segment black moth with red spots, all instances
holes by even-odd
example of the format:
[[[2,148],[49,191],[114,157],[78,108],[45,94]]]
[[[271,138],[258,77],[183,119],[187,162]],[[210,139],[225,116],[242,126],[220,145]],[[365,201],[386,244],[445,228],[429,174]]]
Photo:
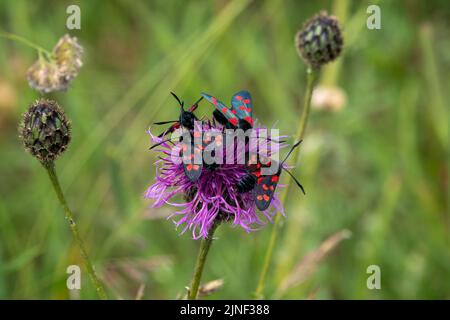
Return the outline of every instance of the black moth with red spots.
[[[253,190],[256,205],[259,210],[264,211],[269,207],[275,192],[282,170],[286,171],[290,175],[297,185],[302,191],[305,194],[304,188],[294,176],[292,173],[283,167],[284,162],[286,161],[294,149],[300,145],[301,140],[293,145],[291,149],[285,158],[281,163],[273,163],[267,159],[261,159],[262,161],[259,159],[255,159],[256,155],[253,155],[252,162],[247,164],[248,171],[253,178],[253,184],[254,188],[251,188],[251,180],[246,175],[238,185],[238,192],[246,192]],[[273,164],[276,169],[276,173],[272,175],[262,175],[261,170],[264,168],[270,168]]]
[[[197,108],[199,103],[203,98],[202,97],[196,102],[186,111],[184,108],[184,101],[182,101],[171,91],[172,96],[177,100],[180,106],[180,113],[178,121],[177,120],[158,122],[154,123],[157,125],[161,125],[173,123],[171,126],[157,137],[162,137],[169,133],[173,132],[180,127],[188,131],[191,136],[191,148],[189,148],[187,142],[183,142],[183,136],[181,137],[180,146],[181,146],[180,153],[180,157],[182,157],[186,176],[194,183],[201,175],[202,165],[201,160],[199,164],[194,163],[194,154],[201,152],[201,145],[194,145],[194,137],[192,133],[194,126],[194,122],[199,120],[193,113]],[[164,140],[152,146],[151,149],[165,142],[170,141],[170,139]]]
[[[194,121],[198,120],[194,113],[193,113],[198,107],[199,102],[204,98],[202,97],[198,100],[190,107],[189,107],[187,111],[184,108],[184,101],[181,101],[175,93],[171,92],[172,96],[177,100],[181,108],[179,118],[178,120],[173,120],[153,123],[157,125],[162,125],[166,124],[173,123],[168,129],[164,131],[158,136],[159,138],[163,137],[168,134],[173,132],[177,129],[181,127],[191,130],[195,129],[194,128]]]
[[[201,94],[204,98],[214,105],[216,109],[214,110],[213,115],[217,122],[223,125],[228,129],[241,129],[245,131],[252,128],[253,124],[252,109],[253,107],[250,93],[247,91],[241,91],[233,95],[231,102],[231,109],[211,95],[204,93]]]
[[[266,210],[269,206],[271,202],[281,174],[282,170],[286,171],[291,177],[304,194],[305,194],[304,188],[291,172],[284,168],[283,169],[283,165],[290,155],[294,149],[298,147],[302,140],[293,145],[291,149],[285,158],[281,163],[273,163],[277,169],[276,173],[272,175],[261,175],[260,171],[262,167],[267,167],[267,168],[271,166],[271,162],[261,166],[257,163],[258,170],[254,172],[257,179],[256,185],[254,190],[255,196],[255,200],[257,208],[262,211]]]

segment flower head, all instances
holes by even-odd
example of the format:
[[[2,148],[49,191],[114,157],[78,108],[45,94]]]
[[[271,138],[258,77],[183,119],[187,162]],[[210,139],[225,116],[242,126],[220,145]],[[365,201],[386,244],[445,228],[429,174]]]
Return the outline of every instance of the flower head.
[[[39,160],[42,164],[48,164],[52,162],[61,154],[66,150],[71,138],[70,124],[62,110],[55,101],[40,99],[30,106],[27,112],[23,115],[23,119],[20,126],[20,135],[26,149],[30,153]]]
[[[338,57],[342,51],[343,41],[342,33],[337,18],[330,16],[325,12],[323,11],[306,22],[301,30],[297,33],[295,38],[297,50],[303,59],[311,66],[317,68],[327,63],[332,61]]]
[[[179,143],[164,142],[149,131],[152,141],[160,144],[157,151],[161,154],[156,163],[157,170],[154,184],[150,186],[146,192],[144,197],[155,199],[154,207],[160,207],[167,203],[179,209],[169,217],[173,219],[177,227],[183,226],[182,233],[190,230],[194,239],[207,237],[209,230],[214,223],[225,221],[229,222],[234,226],[239,226],[248,232],[253,231],[256,226],[264,224],[266,220],[270,220],[278,210],[283,214],[283,208],[276,194],[274,196],[268,209],[261,212],[256,211],[254,194],[252,190],[245,192],[237,192],[237,184],[248,172],[245,164],[233,163],[225,163],[212,166],[204,165],[200,176],[194,183],[186,176],[183,164],[178,155]],[[203,122],[201,129],[204,135],[222,132],[223,127],[213,122]],[[271,141],[270,149],[275,153],[285,145]],[[257,147],[266,153],[270,143],[266,140]],[[245,151],[242,146],[237,148],[234,156],[236,160]],[[179,203],[174,202],[173,198],[180,194],[184,200]],[[220,156],[226,159],[226,151]],[[262,129],[256,127],[256,132]]]

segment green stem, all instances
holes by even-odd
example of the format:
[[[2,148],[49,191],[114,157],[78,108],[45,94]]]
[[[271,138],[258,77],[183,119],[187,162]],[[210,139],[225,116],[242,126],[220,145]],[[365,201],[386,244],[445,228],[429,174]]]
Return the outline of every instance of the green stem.
[[[0,30],[0,37],[1,37],[15,41],[26,45],[36,50],[37,50],[39,55],[44,54],[48,60],[49,59],[50,59],[52,55],[49,51],[38,45],[25,38],[15,34],[10,33],[3,31]]]
[[[102,300],[106,300],[107,298],[106,294],[102,285],[96,274],[94,267],[91,263],[83,242],[81,238],[75,221],[72,213],[68,205],[61,188],[55,169],[54,163],[52,162],[48,164],[44,164],[55,191],[60,202],[63,207],[65,212],[65,216],[69,223],[72,233],[77,244],[79,248],[86,267],[92,282],[96,289],[98,295]]]
[[[212,243],[214,233],[219,223],[214,223],[208,233],[207,237],[201,241],[200,247],[198,255],[190,288],[188,294],[188,300],[196,300],[201,278],[206,260],[208,253]]]
[[[274,247],[281,227],[280,222],[280,215],[278,214],[275,218],[273,227],[263,264],[255,294],[256,299],[262,299],[269,267],[272,259]],[[303,139],[306,128],[310,110],[311,99],[313,90],[314,84],[320,70],[308,67],[307,72],[307,85],[303,103],[303,110],[301,115],[300,122],[296,135],[296,141]],[[291,184],[291,180],[289,180],[286,187],[283,191],[280,197],[280,201],[284,206]],[[295,148],[292,155],[294,164],[298,164],[299,156],[298,148]]]

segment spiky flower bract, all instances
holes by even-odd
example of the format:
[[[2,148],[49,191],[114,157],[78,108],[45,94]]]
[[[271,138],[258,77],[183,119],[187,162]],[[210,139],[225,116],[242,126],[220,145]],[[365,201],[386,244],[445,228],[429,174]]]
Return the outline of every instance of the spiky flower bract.
[[[178,146],[168,142],[164,142],[157,148],[160,156],[156,163],[157,170],[154,184],[150,186],[146,192],[144,197],[155,199],[154,207],[160,207],[167,203],[175,207],[179,210],[168,217],[173,219],[177,227],[183,226],[182,233],[190,229],[193,239],[206,238],[209,230],[216,222],[228,222],[235,226],[241,227],[248,232],[252,231],[269,220],[278,212],[284,213],[278,197],[274,194],[270,207],[262,212],[256,211],[254,195],[251,191],[243,193],[237,192],[236,185],[247,172],[245,164],[219,164],[213,170],[204,166],[200,177],[196,182],[192,182],[186,177],[183,165],[179,158],[173,156],[172,149]],[[214,122],[204,122],[202,130],[203,134],[211,132],[221,132],[223,128]],[[273,142],[272,149],[276,152],[286,145]],[[155,136],[149,131],[152,141],[157,143],[163,140]],[[263,141],[258,147],[262,150],[265,146],[268,151],[268,141]],[[183,201],[178,203],[174,202],[173,198],[180,195]],[[242,150],[237,150],[235,157],[239,157]]]
[[[301,30],[297,33],[295,38],[297,50],[303,59],[312,67],[317,68],[337,58],[341,54],[343,43],[343,36],[338,21],[335,17],[328,15],[324,10],[306,22]]]
[[[23,115],[23,119],[20,125],[20,136],[27,151],[45,165],[52,163],[57,157],[65,151],[70,141],[71,137],[70,123],[66,117],[64,112],[55,101],[40,99],[30,106],[27,112]]]

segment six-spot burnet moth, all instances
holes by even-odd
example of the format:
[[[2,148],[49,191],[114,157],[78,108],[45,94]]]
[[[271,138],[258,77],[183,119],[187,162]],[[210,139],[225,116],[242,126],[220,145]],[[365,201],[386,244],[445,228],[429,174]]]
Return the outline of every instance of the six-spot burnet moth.
[[[178,120],[172,120],[153,123],[157,125],[162,125],[166,124],[173,123],[170,127],[159,135],[157,136],[160,138],[170,133],[172,133],[181,126],[190,130],[194,129],[194,121],[198,120],[194,113],[193,113],[198,107],[199,102],[204,98],[202,97],[198,100],[190,107],[186,111],[184,108],[184,101],[181,101],[175,93],[171,92],[172,96],[177,100],[180,106],[180,114]]]

